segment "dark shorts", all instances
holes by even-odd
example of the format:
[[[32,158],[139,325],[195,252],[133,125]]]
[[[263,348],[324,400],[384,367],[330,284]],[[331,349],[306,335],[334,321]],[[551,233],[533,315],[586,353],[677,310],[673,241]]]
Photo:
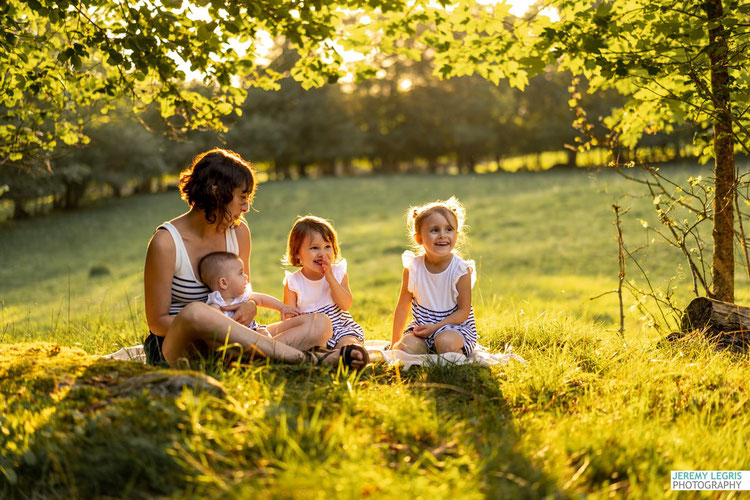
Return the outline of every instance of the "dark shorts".
[[[156,335],[150,332],[148,336],[144,339],[143,344],[147,363],[151,365],[164,367],[168,366],[162,354],[162,347],[165,337]]]

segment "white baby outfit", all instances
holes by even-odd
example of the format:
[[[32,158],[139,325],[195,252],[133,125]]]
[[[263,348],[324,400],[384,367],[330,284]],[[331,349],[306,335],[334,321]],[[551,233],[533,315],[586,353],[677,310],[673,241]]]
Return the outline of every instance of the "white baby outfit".
[[[248,283],[242,296],[236,297],[228,304],[219,291],[214,291],[209,294],[206,303],[209,305],[217,305],[221,307],[229,305],[234,305],[239,303],[246,302],[250,299],[250,296],[253,292],[251,285]],[[260,325],[253,319],[247,326],[252,329],[256,330],[265,328],[265,326]],[[235,311],[221,311],[227,316],[231,318],[235,315]]]
[[[433,324],[441,321],[458,310],[457,299],[458,295],[457,284],[460,278],[470,272],[472,289],[476,281],[476,268],[473,260],[466,261],[454,254],[446,270],[436,274],[429,272],[425,265],[424,254],[417,256],[411,251],[405,251],[402,255],[403,266],[409,270],[408,290],[412,295],[412,319],[404,333],[411,333],[415,327],[427,324]],[[455,331],[463,336],[465,355],[470,355],[477,343],[477,334],[472,306],[468,318],[459,325],[446,325],[439,328],[428,337],[424,339],[429,349],[435,350],[435,338],[442,332],[446,330]]]
[[[286,271],[283,283],[288,286],[291,291],[296,293],[297,299],[297,307],[304,313],[322,313],[330,318],[334,333],[327,343],[328,348],[334,348],[341,338],[348,336],[355,336],[360,342],[364,342],[364,331],[360,325],[354,321],[350,313],[341,309],[333,300],[330,287],[325,277],[314,281],[306,278],[300,269],[293,273]],[[343,259],[338,263],[331,265],[333,275],[337,282],[341,283],[347,271],[347,260]]]

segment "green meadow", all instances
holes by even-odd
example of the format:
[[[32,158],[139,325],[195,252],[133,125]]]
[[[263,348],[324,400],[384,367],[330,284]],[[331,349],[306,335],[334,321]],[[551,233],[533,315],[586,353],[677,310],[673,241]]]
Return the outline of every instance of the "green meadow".
[[[492,367],[435,366],[407,371],[375,365],[358,375],[312,367],[257,362],[246,367],[202,367],[225,386],[224,398],[188,389],[175,396],[153,396],[145,392],[123,393],[123,380],[155,369],[131,363],[105,361],[96,357],[141,342],[147,331],[143,310],[142,267],[147,242],[156,226],[187,209],[176,191],[98,202],[79,211],[0,224],[0,497],[115,497],[326,498],[395,497],[418,498],[679,496],[670,490],[669,471],[693,469],[747,470],[750,421],[747,356],[716,351],[699,338],[670,345],[658,342],[676,324],[674,316],[658,331],[625,292],[625,337],[618,336],[619,308],[616,293],[618,270],[613,202],[630,209],[623,222],[625,243],[631,249],[655,242],[637,255],[657,290],[671,293],[682,308],[692,299],[690,276],[678,251],[660,242],[639,219],[658,227],[651,200],[635,185],[610,172],[554,171],[434,176],[379,176],[262,183],[247,219],[253,238],[250,275],[255,290],[280,296],[286,235],[296,215],[315,214],[332,220],[340,236],[354,298],[352,312],[372,339],[390,339],[391,316],[400,285],[401,253],[410,247],[404,216],[408,206],[456,195],[467,207],[468,241],[461,254],[477,262],[478,278],[472,297],[481,343],[493,351],[511,349],[527,361]],[[737,268],[737,303],[750,303],[746,270]],[[705,174],[707,167],[667,167],[676,178]],[[629,262],[626,276],[645,284],[639,269]],[[264,321],[277,320],[271,313],[262,312]]]

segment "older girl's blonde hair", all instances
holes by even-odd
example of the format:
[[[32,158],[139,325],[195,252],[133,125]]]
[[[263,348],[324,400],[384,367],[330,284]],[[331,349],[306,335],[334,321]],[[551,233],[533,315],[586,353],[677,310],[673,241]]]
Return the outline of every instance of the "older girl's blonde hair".
[[[407,224],[412,242],[416,249],[421,246],[417,243],[416,236],[419,233],[426,218],[434,213],[438,213],[442,215],[450,222],[454,222],[457,235],[456,249],[462,246],[466,243],[466,228],[465,221],[466,213],[465,209],[459,200],[454,195],[447,200],[440,200],[428,203],[418,206],[412,206],[407,211]]]
[[[331,223],[328,221],[319,217],[310,215],[303,217],[298,217],[295,222],[288,236],[287,249],[285,254],[282,259],[282,264],[298,267],[302,265],[297,255],[299,252],[305,237],[310,235],[316,232],[332,245],[334,254],[334,261],[336,261],[340,253],[337,234]]]

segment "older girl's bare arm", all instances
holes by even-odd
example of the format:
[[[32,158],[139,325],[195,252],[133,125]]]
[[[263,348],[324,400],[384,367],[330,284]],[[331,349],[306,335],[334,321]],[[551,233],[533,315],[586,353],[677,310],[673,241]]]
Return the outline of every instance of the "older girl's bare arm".
[[[408,319],[412,295],[408,288],[408,282],[409,276],[408,269],[404,269],[402,277],[402,282],[398,301],[394,313],[394,319],[393,321],[391,347],[394,345],[400,340]]]

